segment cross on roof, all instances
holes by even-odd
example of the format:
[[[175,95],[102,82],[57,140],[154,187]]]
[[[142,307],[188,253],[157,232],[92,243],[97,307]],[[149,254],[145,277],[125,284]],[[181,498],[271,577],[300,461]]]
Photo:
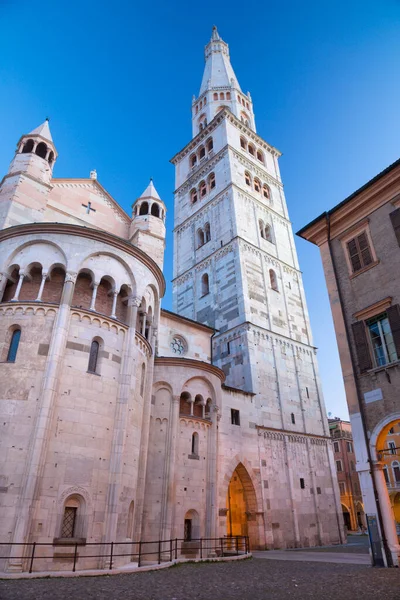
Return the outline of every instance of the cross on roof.
[[[96,212],[96,209],[92,208],[91,206],[91,202],[87,202],[89,203],[87,205],[83,204],[81,205],[86,208],[86,213],[89,214],[90,214],[90,211]]]

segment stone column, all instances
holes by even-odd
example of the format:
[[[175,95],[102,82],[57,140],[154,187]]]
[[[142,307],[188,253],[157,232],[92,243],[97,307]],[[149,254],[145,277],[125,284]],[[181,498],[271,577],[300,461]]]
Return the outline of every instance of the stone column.
[[[176,497],[175,480],[176,463],[177,457],[176,455],[179,435],[179,422],[180,396],[171,396],[170,418],[170,422],[166,446],[166,454],[164,464],[165,465],[164,472],[165,505],[162,509],[161,516],[161,531],[162,539],[171,539],[177,533],[173,531],[174,521],[174,514]]]
[[[111,318],[116,318],[116,306],[118,294],[119,293],[118,291],[114,291],[113,294],[113,300],[111,314]],[[137,315],[137,307],[135,307],[135,315]],[[136,326],[136,320],[133,325]]]
[[[194,404],[195,400],[192,398],[188,399],[187,402],[189,402],[190,406],[190,416],[193,416],[194,410]]]
[[[392,558],[393,566],[398,567],[399,565],[399,560],[400,548],[397,535],[394,517],[386,484],[383,471],[384,464],[379,461],[373,463],[374,478],[379,501],[383,526],[388,547]]]
[[[95,311],[95,304],[97,293],[97,291],[99,283],[94,283],[92,295],[91,302],[89,310]]]
[[[0,273],[0,302],[2,302],[4,294],[5,289],[7,284],[8,279],[5,273]]]
[[[135,347],[135,328],[138,308],[141,299],[133,297],[128,302],[128,323],[129,327],[125,341],[119,378],[119,382],[115,412],[110,462],[105,521],[105,532],[104,541],[108,543],[117,541],[117,531],[119,511],[119,499],[121,492],[123,469],[123,459],[129,411],[129,399],[134,389],[132,381],[135,363],[134,355]],[[106,559],[100,559],[103,564]]]
[[[49,432],[57,396],[59,376],[63,358],[69,329],[70,309],[76,278],[76,273],[67,273],[64,283],[63,291],[57,315],[54,322],[47,360],[43,376],[37,409],[37,416],[29,446],[30,450],[26,462],[21,488],[21,492],[16,511],[16,521],[14,531],[11,539],[12,543],[23,543],[29,541],[31,522],[40,487],[40,481],[45,462],[49,437]],[[8,567],[9,571],[22,571],[22,559],[10,559]]]
[[[218,449],[218,422],[220,418],[219,408],[215,403],[211,408],[211,424],[208,428],[207,433],[207,477],[206,500],[206,518],[205,537],[212,538],[218,537],[217,531],[218,489],[217,453]],[[212,557],[214,551],[209,551]]]
[[[145,333],[147,318],[147,313],[145,312],[142,313],[142,318],[143,318],[141,326],[142,326],[142,330],[141,333],[143,337],[145,337]]]
[[[14,298],[13,296],[12,301],[17,301],[19,300],[19,296],[24,278],[25,277],[25,273],[22,271],[20,271],[19,274],[19,279],[15,293]]]
[[[38,295],[36,299],[37,302],[41,301],[44,287],[46,279],[48,274],[47,272],[43,272],[42,275],[42,279],[39,290]]]

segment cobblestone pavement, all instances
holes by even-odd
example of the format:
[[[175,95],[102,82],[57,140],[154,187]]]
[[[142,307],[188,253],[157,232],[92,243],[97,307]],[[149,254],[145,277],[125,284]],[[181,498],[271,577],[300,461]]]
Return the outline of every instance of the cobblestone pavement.
[[[400,600],[400,569],[374,569],[366,566],[323,563],[269,561],[255,558],[247,560],[222,563],[183,564],[166,570],[112,576],[71,578],[0,581],[0,600],[169,600],[338,600],[372,600],[380,597],[386,600]]]
[[[327,546],[308,548],[303,548],[294,550],[294,551],[307,552],[327,552],[342,553],[369,554],[369,539],[367,535],[348,535],[347,540],[347,544],[341,545]]]

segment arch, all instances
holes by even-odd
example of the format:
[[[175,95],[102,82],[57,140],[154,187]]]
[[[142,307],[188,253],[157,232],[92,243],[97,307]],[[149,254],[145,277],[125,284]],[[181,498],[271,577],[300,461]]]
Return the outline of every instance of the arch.
[[[128,313],[128,303],[130,295],[130,290],[128,284],[123,284],[120,289],[119,293],[117,297],[116,307],[115,314],[117,319],[123,323],[127,323]]]
[[[6,286],[3,295],[2,302],[9,302],[14,298],[19,278],[19,270],[20,272],[19,266],[11,266],[7,278]]]
[[[18,325],[14,325],[9,328],[8,333],[9,338],[10,338],[9,342],[7,355],[6,362],[13,363],[16,361],[17,354],[21,336],[21,327]]]
[[[267,184],[263,184],[263,197],[267,199],[270,199],[271,194],[270,193],[270,189],[268,185]]]
[[[393,474],[393,478],[395,485],[400,484],[400,465],[399,461],[396,460],[391,463],[391,466]]]
[[[344,524],[348,531],[352,530],[351,525],[351,516],[349,508],[343,503],[341,503],[342,510],[343,516]]]
[[[160,216],[160,208],[158,204],[157,203],[153,203],[151,207],[151,215],[159,218]]]
[[[207,273],[204,273],[201,278],[201,288],[202,296],[204,296],[208,294],[209,292],[209,277]]]
[[[275,271],[272,269],[269,270],[270,284],[272,289],[276,291],[278,291],[278,286],[277,277]]]
[[[61,300],[66,274],[65,266],[58,263],[54,263],[49,269],[48,274],[44,288],[43,287],[42,300],[44,302],[59,303]]]
[[[213,171],[208,177],[208,186],[209,190],[215,188],[216,184],[215,174]]]
[[[248,146],[248,151],[251,156],[255,156],[256,155],[256,151],[255,146],[251,143],[249,143]]]
[[[191,414],[191,396],[189,392],[185,391],[183,391],[180,396],[180,415],[185,415],[190,416]]]
[[[44,159],[46,158],[47,153],[48,149],[46,144],[43,142],[41,142],[37,145],[35,153],[40,157]]]
[[[264,236],[266,240],[271,242],[273,241],[272,236],[272,229],[271,225],[267,223],[265,226],[265,229]]]
[[[140,206],[139,212],[139,216],[146,215],[147,215],[149,211],[149,207],[148,202],[144,201],[146,202],[142,202],[142,203]]]
[[[83,495],[76,493],[71,493],[65,500],[63,504],[59,528],[59,537],[62,539],[86,538],[87,522],[87,517],[86,513],[87,504]]]
[[[186,512],[184,519],[184,525],[183,536],[184,542],[189,542],[196,539],[200,539],[200,523],[199,516],[198,512],[194,509],[190,509],[190,510]]]
[[[204,180],[202,180],[199,185],[199,193],[201,198],[206,196],[207,192],[207,188],[206,183]]]
[[[259,503],[257,499],[256,490],[248,470],[242,462],[238,462],[232,472],[230,477],[225,477],[225,482],[227,479],[226,504],[227,511],[226,522],[226,530],[228,536],[243,535],[248,535],[250,540],[250,546],[256,549],[259,545],[259,534],[257,520],[257,515]]]
[[[264,155],[262,151],[258,149],[257,152],[257,158],[263,165],[264,163]]]
[[[224,92],[220,92],[219,97],[220,100],[225,100],[225,96]]]
[[[240,145],[242,149],[247,150],[247,141],[242,135],[240,138]]]
[[[381,420],[375,427],[370,437],[371,457],[374,461],[380,460],[380,455],[382,450],[383,450],[387,435],[392,426],[393,426],[400,421],[400,413],[391,413]]]
[[[217,113],[223,110],[229,108],[225,105],[222,105],[218,107],[216,111],[216,113]]]
[[[194,416],[198,418],[203,418],[203,408],[205,404],[203,397],[201,394],[196,394],[194,402],[193,411],[193,416]]]
[[[195,456],[198,456],[199,454],[199,436],[197,432],[195,432],[192,434],[191,443],[191,454]]]
[[[252,181],[250,173],[247,171],[246,170],[244,175],[245,179],[245,182],[247,186],[252,187]]]
[[[197,248],[199,248],[203,246],[205,242],[204,232],[203,229],[199,228],[197,231]]]
[[[213,95],[213,99],[214,101],[218,101],[218,93],[214,92]]]
[[[25,143],[22,150],[22,153],[33,153],[34,143],[33,139],[28,139]]]
[[[194,188],[193,188],[190,193],[190,196],[192,204],[197,202],[198,197],[197,192],[198,191]]]
[[[198,151],[199,160],[203,160],[201,159],[205,158],[206,153],[205,146],[203,145],[201,145],[198,150]]]
[[[211,152],[213,149],[213,139],[211,136],[206,142],[206,144],[207,152]]]
[[[55,152],[51,151],[48,158],[48,163],[49,161],[50,166],[53,164],[54,160],[54,153]]]
[[[90,307],[93,292],[92,289],[94,281],[94,276],[93,272],[88,269],[82,269],[78,274],[75,285],[74,292],[72,300],[71,305],[78,308],[89,309]]]
[[[211,412],[212,400],[211,398],[207,398],[205,408],[205,417],[206,419],[210,419],[211,417]]]
[[[103,344],[103,339],[95,337],[92,341],[90,349],[89,356],[87,372],[94,374],[99,374],[99,357],[101,348]]]
[[[190,157],[190,166],[193,167],[196,165],[197,161],[197,156],[194,152]]]
[[[262,219],[259,219],[259,229],[261,237],[264,238],[265,234],[265,230],[264,223]]]
[[[210,241],[211,239],[210,225],[207,221],[204,226],[204,243],[206,243]]]
[[[67,263],[67,258],[62,248],[57,244],[52,241],[43,239],[39,240],[30,240],[23,243],[14,250],[9,257],[2,263],[9,266],[8,269],[17,266],[21,269],[25,270],[28,265],[33,262],[40,263],[45,271],[49,271],[51,264],[57,263],[66,267]],[[5,271],[7,267],[3,267]]]
[[[228,92],[226,92],[226,100],[231,100],[231,94],[228,90]]]
[[[19,296],[19,301],[34,301],[38,296],[39,291],[42,279],[42,265],[37,262],[33,262],[26,267],[25,271],[25,275]]]
[[[258,178],[254,178],[254,190],[258,193],[262,192],[261,191],[261,182]]]

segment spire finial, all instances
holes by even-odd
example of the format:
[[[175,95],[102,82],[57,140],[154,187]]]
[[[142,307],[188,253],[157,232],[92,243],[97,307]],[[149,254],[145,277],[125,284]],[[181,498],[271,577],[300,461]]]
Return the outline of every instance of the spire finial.
[[[45,121],[49,122],[49,120],[50,120],[48,116],[46,116]]]
[[[212,35],[211,39],[215,41],[216,40],[220,40],[220,37],[218,33],[217,27],[215,24],[212,29]]]

